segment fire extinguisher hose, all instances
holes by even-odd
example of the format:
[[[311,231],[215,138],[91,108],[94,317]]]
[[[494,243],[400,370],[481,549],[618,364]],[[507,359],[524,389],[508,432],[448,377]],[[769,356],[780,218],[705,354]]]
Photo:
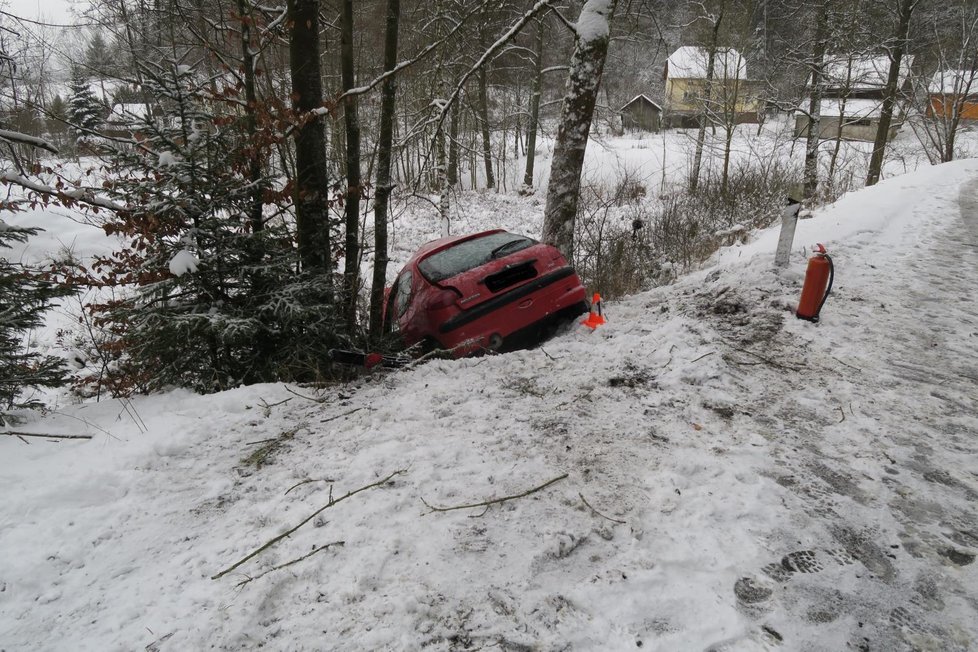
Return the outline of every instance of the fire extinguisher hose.
[[[832,289],[834,278],[834,265],[831,257],[827,254],[822,254],[829,264],[829,279],[826,290],[815,314],[816,320]]]

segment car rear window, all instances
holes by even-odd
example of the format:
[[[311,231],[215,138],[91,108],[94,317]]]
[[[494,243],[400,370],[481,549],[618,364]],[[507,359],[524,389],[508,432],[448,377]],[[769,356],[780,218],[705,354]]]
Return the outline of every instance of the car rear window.
[[[452,277],[485,264],[491,260],[501,258],[536,244],[536,240],[523,236],[505,232],[499,232],[460,242],[449,248],[430,255],[417,265],[428,281],[436,282]]]

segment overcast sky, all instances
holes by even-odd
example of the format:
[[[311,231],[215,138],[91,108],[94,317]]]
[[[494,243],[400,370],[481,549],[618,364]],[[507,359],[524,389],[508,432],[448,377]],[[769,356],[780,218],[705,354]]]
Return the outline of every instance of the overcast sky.
[[[8,12],[19,17],[34,20],[42,20],[57,23],[71,23],[71,6],[78,3],[71,0],[0,0],[0,5]]]

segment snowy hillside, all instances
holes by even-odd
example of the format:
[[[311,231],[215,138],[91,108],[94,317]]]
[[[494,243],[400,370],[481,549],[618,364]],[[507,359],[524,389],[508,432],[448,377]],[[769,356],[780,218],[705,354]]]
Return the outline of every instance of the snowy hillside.
[[[978,643],[978,303],[978,160],[923,169],[852,194],[799,224],[792,267],[780,276],[771,270],[776,231],[720,253],[703,272],[605,308],[610,322],[593,333],[579,325],[538,350],[475,359],[431,362],[416,368],[367,376],[354,386],[322,391],[277,385],[253,386],[210,396],[185,393],[66,406],[21,428],[26,432],[91,436],[84,440],[0,439],[0,650],[477,650],[974,650]],[[817,326],[793,318],[805,261],[801,247],[823,241],[836,261],[836,285]],[[294,531],[218,579],[211,578],[294,527]],[[520,495],[488,506],[438,511]]]

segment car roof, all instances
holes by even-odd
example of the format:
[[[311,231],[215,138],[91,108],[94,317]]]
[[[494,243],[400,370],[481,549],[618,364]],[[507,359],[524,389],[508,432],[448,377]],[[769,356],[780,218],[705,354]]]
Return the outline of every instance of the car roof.
[[[417,251],[411,258],[410,262],[416,262],[429,255],[435,252],[446,249],[460,242],[469,240],[492,234],[505,232],[505,229],[494,229],[480,232],[446,237],[434,240],[424,244]]]

